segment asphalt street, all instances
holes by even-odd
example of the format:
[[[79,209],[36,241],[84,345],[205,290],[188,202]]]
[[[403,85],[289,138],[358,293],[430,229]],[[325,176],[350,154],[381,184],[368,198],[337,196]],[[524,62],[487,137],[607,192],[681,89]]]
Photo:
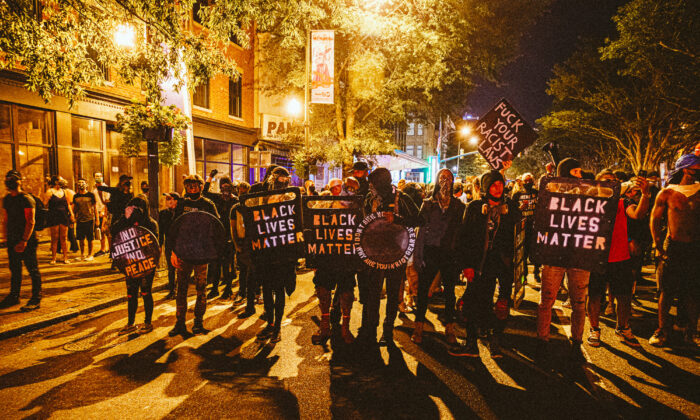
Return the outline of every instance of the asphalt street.
[[[83,418],[118,419],[169,418],[313,419],[406,418],[424,419],[443,418],[579,418],[592,419],[615,418],[700,418],[700,366],[698,349],[656,349],[646,343],[655,326],[655,303],[652,283],[640,285],[638,294],[643,306],[637,309],[631,325],[642,341],[642,349],[628,348],[615,337],[613,320],[606,318],[601,348],[584,347],[589,363],[580,368],[567,363],[568,310],[557,303],[554,317],[551,367],[542,370],[534,364],[536,305],[539,295],[536,283],[528,284],[525,302],[512,315],[504,342],[506,357],[492,361],[486,347],[481,346],[481,359],[456,358],[449,356],[442,338],[443,325],[437,319],[441,306],[432,304],[428,316],[434,328],[428,328],[422,347],[410,342],[413,314],[397,319],[396,347],[375,349],[343,345],[336,338],[325,347],[310,344],[320,316],[310,273],[299,274],[297,290],[288,301],[281,343],[259,343],[254,336],[265,324],[257,317],[237,319],[244,308],[216,298],[209,302],[204,324],[209,331],[206,335],[170,338],[167,334],[176,319],[174,301],[164,301],[164,293],[157,293],[153,333],[118,337],[117,332],[126,322],[126,303],[0,342],[0,412],[5,419],[28,418]],[[361,308],[357,302],[353,310],[353,332],[359,327]],[[191,325],[194,296],[190,296],[189,329]],[[140,310],[136,323],[144,319]]]

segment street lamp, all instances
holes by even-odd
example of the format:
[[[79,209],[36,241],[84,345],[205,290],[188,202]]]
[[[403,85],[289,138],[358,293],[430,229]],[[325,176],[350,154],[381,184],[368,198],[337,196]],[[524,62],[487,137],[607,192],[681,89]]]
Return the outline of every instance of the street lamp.
[[[286,104],[286,110],[287,114],[295,118],[297,118],[301,115],[303,110],[303,106],[299,100],[293,97],[293,98],[288,99],[287,103]]]
[[[472,136],[469,141],[469,142],[472,146],[476,146],[478,144],[479,138],[476,136]]]

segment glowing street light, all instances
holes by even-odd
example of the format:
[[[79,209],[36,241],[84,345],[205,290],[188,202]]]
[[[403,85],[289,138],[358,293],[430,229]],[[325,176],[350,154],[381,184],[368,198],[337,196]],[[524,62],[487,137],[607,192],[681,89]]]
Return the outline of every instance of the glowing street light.
[[[463,126],[459,131],[461,135],[466,137],[468,135],[471,133],[471,127],[469,126]]]
[[[136,34],[134,29],[131,25],[127,24],[121,24],[116,27],[113,35],[114,41],[117,46],[124,48],[134,48],[136,41]]]
[[[287,101],[286,106],[286,110],[287,114],[293,117],[299,117],[302,113],[303,107],[301,103],[298,99],[294,98],[291,98]]]
[[[472,136],[469,141],[470,144],[474,146],[478,144],[479,138],[476,136]]]

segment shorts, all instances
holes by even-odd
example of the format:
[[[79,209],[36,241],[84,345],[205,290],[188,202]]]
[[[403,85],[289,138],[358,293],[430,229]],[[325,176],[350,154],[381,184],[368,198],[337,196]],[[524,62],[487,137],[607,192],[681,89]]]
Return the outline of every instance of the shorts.
[[[337,292],[342,293],[342,292],[353,291],[355,286],[355,273],[325,268],[318,268],[315,273],[313,282],[316,287],[321,287],[331,291],[337,287]]]
[[[700,241],[685,243],[667,240],[665,245],[667,258],[659,264],[658,275],[658,281],[660,290],[674,297],[684,296],[694,298],[697,303],[700,298]]]
[[[93,241],[94,237],[94,221],[88,221],[86,222],[76,222],[76,239],[79,241],[85,239],[89,241]]]
[[[604,273],[591,273],[589,284],[589,294],[590,298],[600,298],[605,295],[606,284],[610,283],[610,293],[614,296],[631,296],[633,288],[634,280],[632,265],[632,259],[622,261],[618,262],[607,263],[606,268]]]

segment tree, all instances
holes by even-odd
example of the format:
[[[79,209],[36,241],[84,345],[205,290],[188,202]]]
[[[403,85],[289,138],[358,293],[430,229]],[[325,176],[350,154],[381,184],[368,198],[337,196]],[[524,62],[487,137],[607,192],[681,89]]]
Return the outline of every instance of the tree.
[[[518,38],[548,1],[529,2],[523,0],[511,1],[441,0],[372,2],[316,0],[310,2],[280,1],[267,17],[265,36],[261,38],[263,75],[261,82],[264,91],[280,95],[298,92],[304,87],[304,57],[307,29],[335,29],[335,105],[311,105],[311,143],[295,152],[295,160],[304,164],[319,161],[332,162],[339,165],[351,162],[353,156],[391,153],[394,125],[405,121],[407,114],[419,118],[431,115],[455,113],[460,108],[477,75],[492,80],[504,65],[517,54]],[[302,133],[289,134],[287,141],[291,144],[301,145]]]

